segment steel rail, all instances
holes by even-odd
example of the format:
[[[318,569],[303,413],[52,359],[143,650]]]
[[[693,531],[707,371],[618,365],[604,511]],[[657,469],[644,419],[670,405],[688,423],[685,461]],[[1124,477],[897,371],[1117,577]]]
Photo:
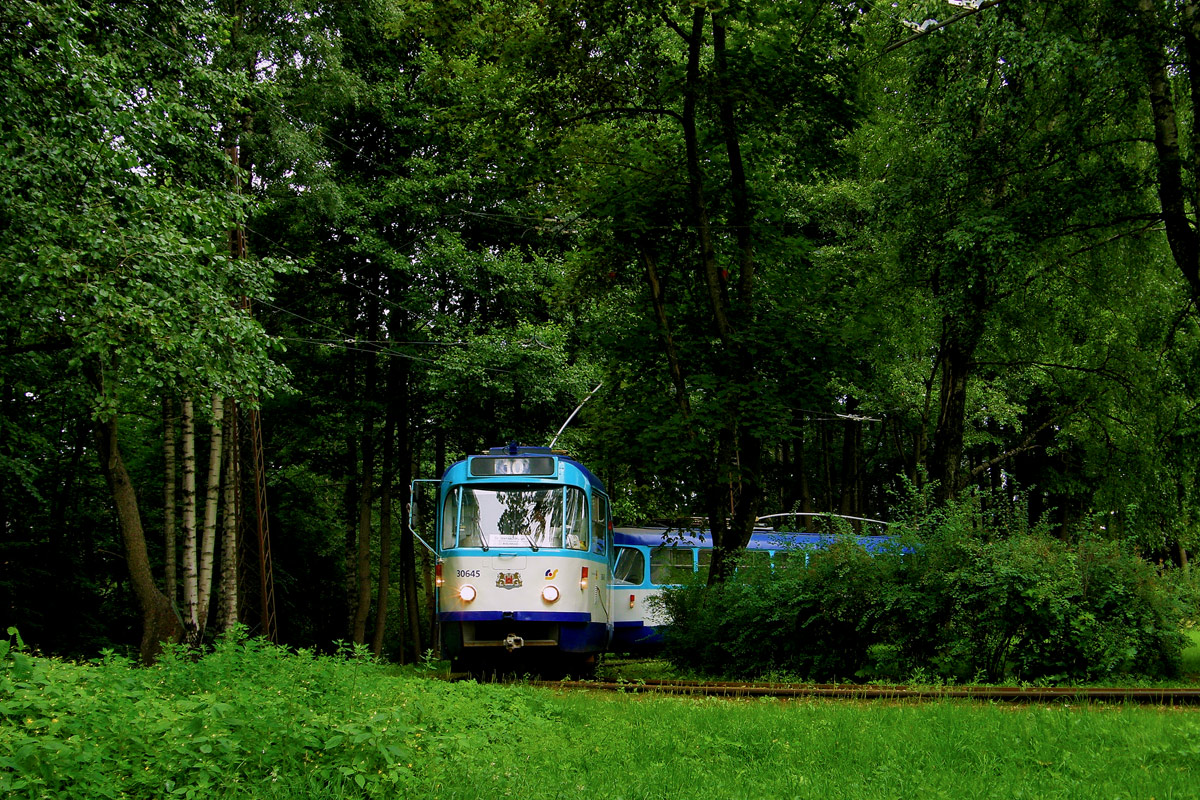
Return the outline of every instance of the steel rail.
[[[551,688],[584,689],[630,693],[649,693],[736,698],[763,697],[790,698],[823,698],[853,700],[908,700],[927,701],[953,699],[986,701],[1053,703],[1118,702],[1169,706],[1200,705],[1200,688],[1092,687],[1032,687],[954,686],[930,687],[830,684],[795,684],[740,682],[709,682],[668,680],[624,681],[573,681],[531,680],[527,685]]]

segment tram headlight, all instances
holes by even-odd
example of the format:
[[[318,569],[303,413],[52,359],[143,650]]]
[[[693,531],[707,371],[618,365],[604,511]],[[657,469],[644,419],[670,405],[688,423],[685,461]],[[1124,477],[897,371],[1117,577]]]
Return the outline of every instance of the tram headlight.
[[[461,586],[458,593],[461,600],[465,603],[471,603],[477,596],[477,590],[471,584],[466,584]]]
[[[560,593],[556,586],[548,585],[543,588],[541,595],[544,601],[548,603],[554,603],[559,599]]]
[[[588,585],[589,569],[586,565],[581,568],[581,576],[579,586],[581,590],[586,590]]]

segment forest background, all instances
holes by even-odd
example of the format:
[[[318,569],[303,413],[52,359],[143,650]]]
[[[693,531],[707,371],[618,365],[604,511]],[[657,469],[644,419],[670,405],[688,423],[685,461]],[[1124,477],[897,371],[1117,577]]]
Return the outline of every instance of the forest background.
[[[579,402],[591,397],[558,440],[609,485],[618,523],[701,517],[713,532],[718,579],[758,516],[791,510],[891,519],[901,500],[934,506],[977,495],[1065,537],[1107,537],[1157,563],[1185,566],[1197,546],[1198,370],[1200,21],[1191,0],[963,0],[913,3],[462,0],[101,2],[9,0],[0,22],[0,614],[46,653],[78,655],[210,635],[238,619],[296,646],[363,641],[391,659],[413,660],[430,647],[430,557],[405,524],[410,479],[436,477],[456,457],[510,441],[546,445]],[[258,559],[258,529],[268,535],[270,559]],[[273,595],[259,593],[259,574],[273,575]]]

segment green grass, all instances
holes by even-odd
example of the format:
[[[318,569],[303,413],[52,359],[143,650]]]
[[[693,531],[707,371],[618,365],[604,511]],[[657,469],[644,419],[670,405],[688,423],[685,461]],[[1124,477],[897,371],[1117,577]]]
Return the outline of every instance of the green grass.
[[[1196,797],[1200,790],[1200,712],[1131,707],[1007,706],[974,704],[683,699],[440,681],[366,661],[289,653],[254,642],[226,642],[198,661],[173,652],[156,668],[136,669],[118,659],[79,665],[0,652],[0,796],[18,798],[64,797],[447,798],[695,798],[911,798],[924,797],[1149,798]]]

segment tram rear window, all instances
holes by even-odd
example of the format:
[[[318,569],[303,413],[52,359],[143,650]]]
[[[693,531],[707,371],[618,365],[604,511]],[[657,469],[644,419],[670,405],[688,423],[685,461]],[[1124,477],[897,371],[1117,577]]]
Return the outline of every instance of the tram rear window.
[[[545,456],[531,456],[529,457],[476,457],[471,459],[469,463],[469,471],[471,476],[476,477],[519,475],[544,476],[553,476],[555,472],[554,458]]]
[[[650,580],[652,584],[665,585],[684,583],[694,574],[693,551],[691,547],[677,547],[668,545],[657,547],[651,550],[650,559]]]

